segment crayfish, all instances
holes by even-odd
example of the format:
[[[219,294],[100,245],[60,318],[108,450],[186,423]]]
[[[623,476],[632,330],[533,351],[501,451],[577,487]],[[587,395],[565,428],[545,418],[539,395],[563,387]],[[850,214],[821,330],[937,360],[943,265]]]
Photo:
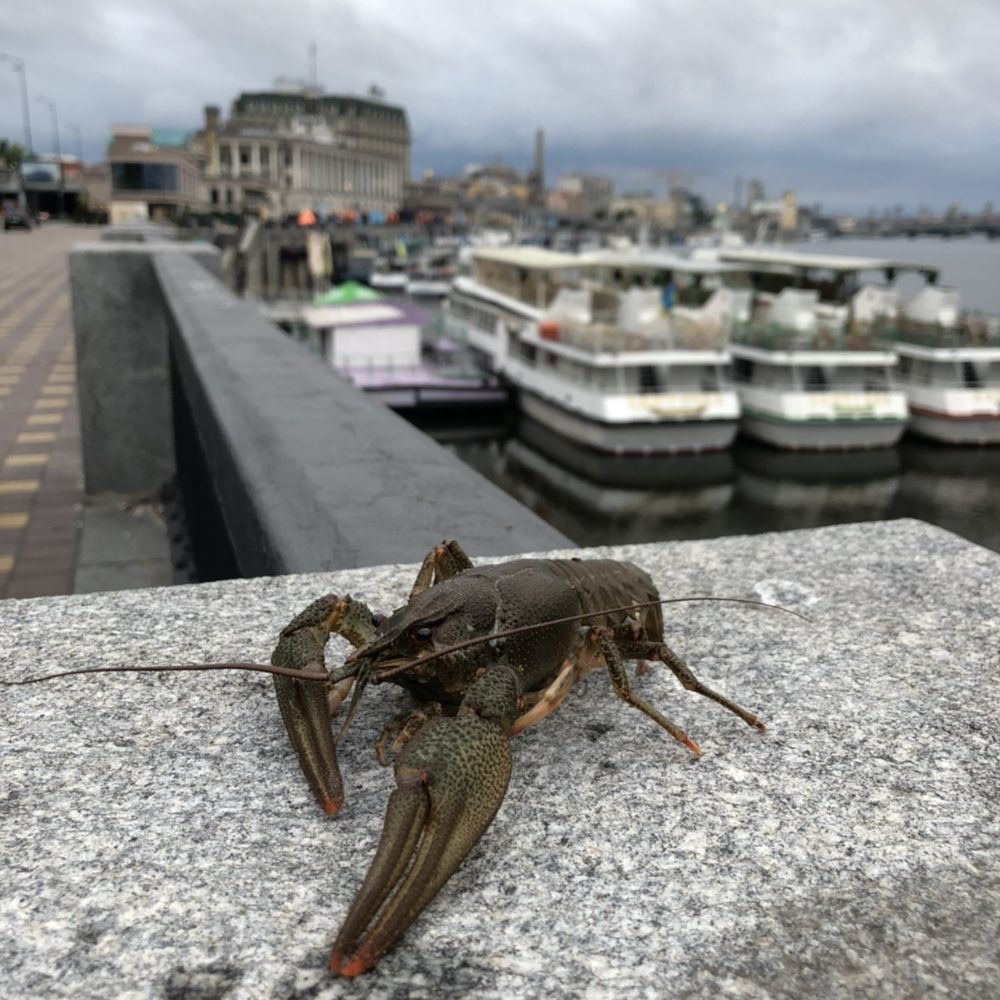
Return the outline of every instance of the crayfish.
[[[387,723],[375,747],[382,764],[393,757],[396,788],[391,794],[377,852],[336,937],[330,960],[331,972],[349,977],[367,971],[404,935],[490,825],[505,796],[512,769],[511,738],[557,709],[577,680],[594,669],[607,668],[615,694],[657,723],[695,755],[701,751],[688,735],[635,692],[625,671],[625,660],[661,661],[687,689],[713,700],[762,732],[766,729],[756,716],[703,684],[663,640],[662,603],[649,574],[630,563],[604,559],[521,559],[476,568],[453,540],[433,548],[421,566],[407,604],[386,618],[349,596],[328,595],[311,603],[282,630],[270,664],[207,664],[145,668],[99,668],[68,673],[138,670],[252,669],[272,672],[282,719],[302,769],[321,808],[332,815],[345,801],[336,752],[367,686],[390,681],[405,688],[423,704],[420,710]],[[341,667],[327,670],[324,647],[335,632],[356,647]],[[351,702],[336,736],[333,719],[348,696]],[[735,600],[739,598],[678,598],[682,600]]]

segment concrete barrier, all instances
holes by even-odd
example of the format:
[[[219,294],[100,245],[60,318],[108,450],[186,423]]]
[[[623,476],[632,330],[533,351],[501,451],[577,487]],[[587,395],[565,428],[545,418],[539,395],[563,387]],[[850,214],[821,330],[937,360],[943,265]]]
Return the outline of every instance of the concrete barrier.
[[[269,678],[258,675],[109,675],[0,690],[3,766],[0,770],[0,952],[5,997],[446,998],[522,1000],[562,997],[847,998],[988,997],[1000,980],[997,708],[1000,556],[927,524],[901,521],[578,553],[632,559],[649,571],[662,594],[717,593],[777,601],[811,620],[738,605],[675,605],[667,610],[667,639],[700,678],[767,721],[763,735],[706,699],[683,691],[665,667],[636,679],[636,691],[688,731],[704,751],[697,761],[646,717],[617,699],[600,671],[578,685],[558,711],[515,741],[512,783],[494,824],[393,952],[358,981],[333,980],[326,970],[331,944],[374,851],[393,780],[371,751],[380,727],[408,704],[391,684],[369,688],[340,750],[348,802],[331,821],[317,807],[288,746]],[[415,574],[413,566],[227,582],[109,595],[0,602],[0,675],[5,679],[85,666],[267,659],[279,630],[309,599],[349,590],[383,611],[402,603]],[[348,647],[335,639],[327,655],[336,664]]]
[[[85,488],[87,495],[111,493],[131,498],[152,497],[177,474],[173,440],[169,371],[168,328],[162,293],[152,267],[153,256],[182,256],[196,259],[203,273],[218,271],[218,252],[208,244],[107,242],[78,245],[69,256]]]
[[[457,537],[480,553],[498,555],[568,543],[564,536],[399,417],[343,380],[313,355],[282,335],[253,305],[232,295],[210,272],[219,259],[214,248],[179,244],[89,245],[73,252],[71,266],[87,494],[149,495],[177,476],[184,493],[200,571],[205,558],[208,578],[299,572],[416,560],[443,537]]]

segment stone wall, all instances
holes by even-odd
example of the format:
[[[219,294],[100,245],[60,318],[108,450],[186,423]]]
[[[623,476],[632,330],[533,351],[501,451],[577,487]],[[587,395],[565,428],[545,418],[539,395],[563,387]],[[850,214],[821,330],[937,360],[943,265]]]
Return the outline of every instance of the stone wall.
[[[514,741],[514,778],[494,824],[394,951],[358,981],[333,980],[326,970],[330,946],[373,853],[393,779],[371,752],[381,725],[410,704],[391,684],[370,688],[340,749],[348,802],[332,820],[318,810],[288,747],[269,678],[248,674],[106,675],[0,690],[3,767],[0,771],[0,949],[5,997],[358,997],[511,998],[676,996],[741,998],[989,996],[1000,979],[1000,822],[997,809],[1000,556],[919,521],[898,521],[696,542],[621,547],[578,553],[631,559],[647,569],[664,595],[716,594],[776,602],[810,619],[740,605],[682,604],[666,607],[667,639],[701,679],[765,719],[763,735],[708,700],[685,692],[662,665],[634,681],[636,690],[701,744],[699,760],[615,696],[601,671],[579,684],[556,713]],[[317,594],[352,592],[384,611],[402,603],[415,574],[412,564],[71,598],[0,602],[0,662],[4,679],[86,666],[267,659],[280,627]],[[348,649],[338,638],[330,646],[331,665]]]

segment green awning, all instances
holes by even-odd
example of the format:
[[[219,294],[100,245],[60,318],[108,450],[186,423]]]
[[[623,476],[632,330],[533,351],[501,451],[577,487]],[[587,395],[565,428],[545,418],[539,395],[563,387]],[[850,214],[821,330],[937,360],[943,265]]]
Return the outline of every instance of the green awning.
[[[364,285],[354,281],[349,281],[341,285],[333,287],[323,294],[314,297],[312,304],[317,306],[346,304],[358,302],[375,301],[382,299],[382,295]]]

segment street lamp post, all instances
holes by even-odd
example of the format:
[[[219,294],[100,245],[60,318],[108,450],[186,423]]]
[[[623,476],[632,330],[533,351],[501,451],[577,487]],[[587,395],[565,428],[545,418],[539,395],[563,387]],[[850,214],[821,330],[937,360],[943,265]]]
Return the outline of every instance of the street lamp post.
[[[81,170],[83,169],[83,159],[82,136],[80,125],[68,121],[67,127],[75,134],[77,154]]]
[[[18,57],[4,53],[0,53],[0,60],[12,63],[15,72],[21,73],[21,87],[26,146],[25,152],[27,157],[33,156],[33,150],[30,121],[30,116],[26,77],[26,71],[24,61]]]
[[[49,107],[52,116],[58,171],[59,193],[58,216],[61,220],[64,216],[64,186],[63,169],[60,138],[56,105],[54,101],[42,95],[38,95],[37,100]]]

